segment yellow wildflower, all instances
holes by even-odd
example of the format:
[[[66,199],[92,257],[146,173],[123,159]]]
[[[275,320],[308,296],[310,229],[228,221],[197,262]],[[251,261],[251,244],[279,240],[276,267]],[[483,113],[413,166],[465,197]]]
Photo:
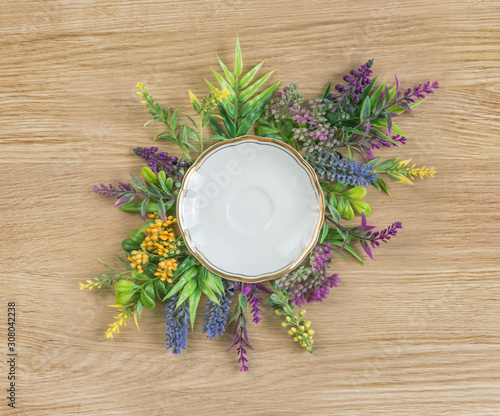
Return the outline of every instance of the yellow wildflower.
[[[118,320],[113,323],[112,323],[108,329],[105,334],[106,338],[113,338],[114,335],[119,333],[119,328],[122,326],[126,326],[126,321],[131,315],[127,312],[122,309],[118,310],[122,312],[117,316],[114,318]]]

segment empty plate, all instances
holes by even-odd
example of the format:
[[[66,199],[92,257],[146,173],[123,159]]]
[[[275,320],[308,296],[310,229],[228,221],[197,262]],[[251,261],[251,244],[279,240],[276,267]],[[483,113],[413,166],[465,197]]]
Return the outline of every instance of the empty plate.
[[[299,264],[313,247],[321,229],[324,213],[323,195],[315,173],[296,150],[281,142],[271,139],[247,136],[221,142],[212,146],[199,157],[187,172],[178,196],[177,207],[178,222],[187,247],[207,269],[224,278],[249,282],[254,282],[276,278],[290,271]]]

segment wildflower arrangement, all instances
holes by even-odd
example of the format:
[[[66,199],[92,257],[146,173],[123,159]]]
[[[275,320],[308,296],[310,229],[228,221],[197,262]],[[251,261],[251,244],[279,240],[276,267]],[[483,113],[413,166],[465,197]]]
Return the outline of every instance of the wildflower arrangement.
[[[314,331],[302,308],[307,303],[323,301],[340,281],[337,274],[331,272],[335,256],[351,257],[365,264],[360,248],[372,259],[372,249],[396,236],[402,225],[398,220],[379,232],[366,222],[372,207],[364,200],[370,187],[390,195],[386,181],[390,179],[412,185],[416,177],[434,176],[434,168],[417,167],[408,160],[390,159],[375,156],[376,151],[407,144],[407,135],[393,122],[405,112],[413,113],[413,108],[440,87],[437,82],[429,82],[401,90],[397,77],[392,88],[372,77],[373,59],[343,77],[343,83],[333,87],[331,81],[322,95],[306,102],[296,83],[278,92],[279,81],[267,86],[273,70],[255,80],[264,60],[244,74],[240,46],[237,40],[233,72],[218,58],[222,73],[212,69],[218,88],[207,80],[208,93],[200,100],[189,90],[189,96],[194,112],[193,116],[159,104],[143,84],[137,84],[138,94],[153,120],[164,127],[153,139],[170,141],[179,147],[179,157],[160,151],[158,147],[137,147],[133,152],[146,163],[140,180],[131,174],[131,182],[94,186],[94,193],[116,199],[114,206],[128,212],[140,213],[145,223],[141,228],[132,231],[122,242],[123,256],[117,256],[123,266],[119,269],[104,263],[111,272],[80,285],[81,290],[113,286],[118,315],[104,335],[112,339],[132,317],[136,325],[143,311],[161,305],[165,309],[166,329],[166,348],[176,355],[186,348],[188,335],[195,328],[195,319],[200,302],[207,306],[201,331],[211,340],[217,340],[233,322],[234,341],[228,348],[236,351],[241,371],[248,371],[248,351],[252,348],[248,333],[248,319],[257,324],[262,320],[263,296],[276,314],[283,317],[282,325],[299,345],[312,353]],[[176,200],[184,175],[197,156],[214,143],[248,134],[252,128],[257,136],[280,140],[300,151],[319,177],[327,211],[318,242],[304,262],[291,272],[267,283],[245,283],[226,280],[209,271],[188,250],[176,225]]]

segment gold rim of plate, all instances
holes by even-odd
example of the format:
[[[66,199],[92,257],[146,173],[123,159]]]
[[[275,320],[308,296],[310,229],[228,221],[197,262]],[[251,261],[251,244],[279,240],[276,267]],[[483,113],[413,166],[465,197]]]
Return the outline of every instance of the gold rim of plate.
[[[250,140],[265,142],[276,144],[281,146],[294,155],[297,159],[310,173],[313,179],[313,183],[317,190],[319,195],[319,211],[318,216],[321,220],[317,221],[317,226],[314,230],[309,243],[304,251],[287,269],[275,274],[253,279],[237,277],[223,273],[206,262],[191,245],[186,236],[186,232],[180,220],[179,211],[180,204],[177,203],[177,210],[178,226],[187,248],[198,260],[205,268],[216,275],[226,279],[248,283],[254,283],[271,280],[282,276],[288,273],[297,267],[311,251],[316,243],[323,225],[323,219],[325,211],[323,193],[316,174],[312,168],[298,151],[286,143],[273,139],[249,135],[236,138],[224,140],[211,146],[201,154],[187,171],[184,176],[182,184],[177,197],[177,201],[181,201],[183,193],[185,192],[188,177],[205,158],[216,149],[227,144]]]

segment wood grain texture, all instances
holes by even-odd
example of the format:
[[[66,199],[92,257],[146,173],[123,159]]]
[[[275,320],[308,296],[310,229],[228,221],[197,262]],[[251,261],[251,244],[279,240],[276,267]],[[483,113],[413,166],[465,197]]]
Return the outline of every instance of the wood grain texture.
[[[6,316],[8,301],[16,301],[18,336],[18,409],[11,411],[2,397],[0,413],[29,416],[62,415],[348,415],[500,415],[500,336],[499,225],[500,99],[500,1],[481,0],[405,2],[401,0],[348,1],[154,1],[2,1],[0,16],[1,53],[0,66],[0,169],[2,181],[1,212],[3,238],[0,311]],[[340,260],[334,265],[343,283],[325,303],[306,307],[316,331],[314,356],[306,353],[291,342],[278,317],[266,310],[264,322],[249,329],[254,350],[249,353],[251,372],[240,375],[234,353],[227,353],[231,335],[210,343],[200,331],[200,317],[187,351],[176,357],[165,351],[163,313],[160,308],[144,313],[140,332],[130,325],[114,340],[105,340],[104,333],[113,316],[113,291],[83,292],[77,289],[78,282],[103,273],[97,257],[110,262],[127,232],[140,218],[111,209],[110,202],[89,192],[92,184],[126,179],[129,171],[138,172],[141,164],[130,148],[149,145],[157,127],[140,127],[149,118],[135,96],[135,82],[143,81],[160,101],[189,109],[188,88],[200,95],[207,91],[202,78],[217,64],[215,54],[231,62],[236,33],[240,36],[246,68],[267,57],[266,68],[279,68],[273,79],[299,83],[307,97],[313,97],[331,79],[340,79],[344,72],[373,56],[377,75],[390,81],[396,72],[403,86],[430,79],[440,81],[440,92],[418,107],[417,118],[406,117],[399,122],[411,138],[399,154],[439,170],[434,180],[418,181],[414,187],[391,183],[392,199],[371,190],[374,223],[382,225],[399,218],[405,227],[397,239],[375,251],[375,260],[364,267]],[[2,357],[0,388],[5,396],[7,367]],[[1,318],[1,352],[6,350],[6,319]]]

